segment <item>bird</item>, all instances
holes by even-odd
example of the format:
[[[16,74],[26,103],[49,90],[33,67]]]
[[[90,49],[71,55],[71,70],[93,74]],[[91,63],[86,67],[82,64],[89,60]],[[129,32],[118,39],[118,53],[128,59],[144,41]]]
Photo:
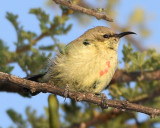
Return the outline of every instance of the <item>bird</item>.
[[[54,83],[54,87],[55,86],[65,89],[68,85],[70,90],[78,92],[84,92],[99,93],[107,87],[108,87],[111,80],[116,70],[118,63],[118,55],[117,51],[118,51],[119,42],[120,38],[124,37],[124,36],[132,34],[136,34],[135,32],[127,31],[128,32],[117,33],[111,29],[107,27],[103,26],[99,26],[92,28],[87,31],[82,35],[68,44],[60,51],[58,53],[50,63],[48,69],[45,74],[39,74],[32,77],[29,77],[28,80],[36,81],[38,82],[45,83],[50,82]]]

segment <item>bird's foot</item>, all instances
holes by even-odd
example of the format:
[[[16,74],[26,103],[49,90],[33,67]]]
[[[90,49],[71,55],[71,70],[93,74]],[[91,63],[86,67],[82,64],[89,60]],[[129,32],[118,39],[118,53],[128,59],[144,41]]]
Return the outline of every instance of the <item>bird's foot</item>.
[[[106,108],[107,109],[108,108],[107,101],[108,100],[106,95],[103,93],[100,94],[101,100],[101,106],[102,110]]]
[[[64,90],[64,94],[65,100],[64,98],[64,102],[69,95],[69,93],[70,89],[68,84],[67,84]]]
[[[23,88],[25,95],[31,96],[35,96],[41,92],[35,91],[31,91],[31,90],[27,88]]]
[[[103,109],[107,109],[108,108],[107,101],[107,96],[103,93],[96,93],[96,95],[99,95],[101,99],[101,104],[100,105],[102,109],[103,111]]]
[[[53,81],[50,81],[47,83],[53,86],[55,86]]]

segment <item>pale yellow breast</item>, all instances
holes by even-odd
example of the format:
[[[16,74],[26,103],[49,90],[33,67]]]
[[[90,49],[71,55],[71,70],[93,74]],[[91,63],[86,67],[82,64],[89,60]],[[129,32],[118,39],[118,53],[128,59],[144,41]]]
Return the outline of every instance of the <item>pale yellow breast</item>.
[[[83,50],[75,49],[74,54],[64,55],[59,55],[55,60],[55,64],[51,69],[53,73],[49,75],[53,76],[51,78],[54,83],[58,86],[63,87],[63,88],[68,84],[71,90],[78,91],[98,92],[101,92],[107,85],[110,81],[115,71],[117,64],[117,54],[116,52],[111,50],[107,51],[105,50],[101,50],[101,52],[97,52],[95,48],[95,50]],[[108,68],[107,70],[108,63],[107,65],[108,61],[110,63]],[[94,85],[96,81],[97,83],[96,88]],[[100,72],[104,72],[104,74],[102,73]]]

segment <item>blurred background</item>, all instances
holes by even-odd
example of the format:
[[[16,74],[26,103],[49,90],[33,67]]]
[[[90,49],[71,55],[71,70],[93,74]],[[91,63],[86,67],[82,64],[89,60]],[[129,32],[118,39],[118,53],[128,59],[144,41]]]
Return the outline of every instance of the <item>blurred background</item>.
[[[159,56],[160,46],[159,44],[160,40],[160,26],[159,1],[139,0],[130,1],[122,0],[70,0],[70,2],[88,8],[93,8],[98,11],[102,9],[102,13],[106,13],[115,20],[112,24],[103,20],[98,20],[94,17],[79,13],[58,5],[51,1],[45,0],[16,0],[12,1],[6,0],[0,2],[0,71],[12,74],[21,78],[36,74],[40,72],[44,72],[46,67],[48,58],[53,58],[55,54],[67,44],[81,35],[87,30],[96,26],[106,26],[113,29],[118,32],[129,30],[137,33],[137,35],[130,37],[121,40],[118,52],[119,60],[119,68],[130,72],[135,71],[139,71],[158,70],[160,67],[160,54]],[[5,128],[9,127],[30,128],[49,128],[49,118],[50,112],[48,107],[49,105],[48,99],[49,95],[48,93],[41,93],[35,96],[31,96],[26,93],[0,88],[0,127]],[[61,127],[70,127],[78,123],[89,120],[99,115],[111,112],[111,108],[107,110],[103,111],[95,105],[72,101],[68,98],[64,103],[64,98],[57,96],[59,103],[59,117],[57,116],[61,123]],[[133,101],[137,97],[146,94],[148,97],[153,90],[160,86],[160,81],[141,82],[119,83],[113,85],[107,90],[104,91],[110,99],[117,99]],[[98,123],[90,126],[98,128],[107,127],[111,126],[115,128],[120,127],[143,127],[160,127],[159,117],[153,119],[144,114],[123,112],[105,121],[97,121]],[[157,108],[160,107],[159,101],[160,99],[158,96],[153,99],[143,103],[142,104]],[[51,99],[55,98],[52,94]],[[53,104],[56,104],[56,100]]]

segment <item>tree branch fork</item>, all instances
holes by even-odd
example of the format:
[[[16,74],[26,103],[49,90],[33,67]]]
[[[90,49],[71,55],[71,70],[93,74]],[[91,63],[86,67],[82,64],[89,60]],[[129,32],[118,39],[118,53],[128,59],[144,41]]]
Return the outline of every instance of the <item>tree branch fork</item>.
[[[65,91],[65,89],[60,88],[50,83],[40,83],[24,79],[11,75],[6,73],[0,72],[0,84],[8,84],[12,86],[18,86],[22,88],[29,89],[32,93],[36,92],[40,92],[47,93],[47,92],[62,96],[63,97],[65,97],[64,93]],[[106,99],[105,103],[107,104],[103,105],[103,107],[104,109],[110,107],[111,107],[122,110],[123,111],[134,111],[144,113],[151,116],[151,117],[155,117],[159,115],[160,115],[160,109],[156,108],[153,108],[137,104],[131,103],[130,103],[127,101],[123,101]],[[69,98],[79,101],[85,101],[91,103],[96,104],[102,107],[102,101],[101,97],[94,95],[96,94],[90,93],[86,93],[69,91],[68,95],[68,99]]]
[[[113,19],[106,14],[100,13],[92,9],[88,9],[77,5],[76,4],[72,4],[69,0],[68,1],[64,0],[52,0],[57,4],[59,4],[67,7],[75,11],[78,11],[92,16],[96,17],[98,20],[103,19],[110,22],[113,22]]]

